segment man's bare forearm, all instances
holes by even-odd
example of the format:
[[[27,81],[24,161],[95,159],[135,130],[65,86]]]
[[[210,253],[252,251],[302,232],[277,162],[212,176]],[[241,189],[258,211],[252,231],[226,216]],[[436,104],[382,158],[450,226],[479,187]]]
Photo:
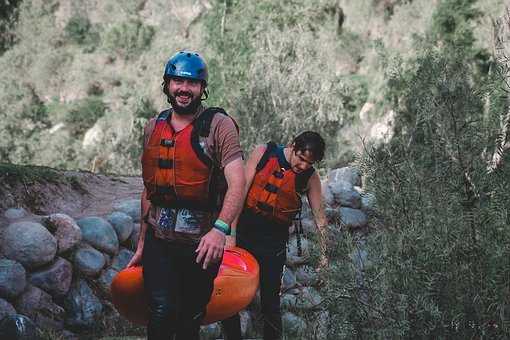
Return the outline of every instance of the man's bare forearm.
[[[245,189],[246,182],[244,172],[244,167],[241,159],[238,161],[233,161],[236,163],[229,166],[225,173],[228,185],[228,189],[224,199],[222,208],[219,215],[219,219],[230,225],[231,225],[236,218],[240,213],[244,203]]]

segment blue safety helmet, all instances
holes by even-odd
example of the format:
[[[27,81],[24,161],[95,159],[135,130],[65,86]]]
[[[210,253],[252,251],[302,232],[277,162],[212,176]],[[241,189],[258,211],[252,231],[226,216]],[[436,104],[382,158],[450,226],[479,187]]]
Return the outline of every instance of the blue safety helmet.
[[[180,51],[170,58],[167,63],[165,68],[164,75],[165,80],[171,77],[177,77],[200,80],[203,81],[205,86],[207,85],[208,75],[207,66],[204,60],[198,53],[190,51]]]

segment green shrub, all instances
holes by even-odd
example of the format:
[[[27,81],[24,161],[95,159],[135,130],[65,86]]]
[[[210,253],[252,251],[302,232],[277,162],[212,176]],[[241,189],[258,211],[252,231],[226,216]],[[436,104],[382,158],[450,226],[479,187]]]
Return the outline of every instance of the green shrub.
[[[149,48],[154,34],[154,27],[145,25],[140,20],[130,20],[112,26],[104,35],[103,42],[104,46],[108,51],[119,54],[125,58],[129,58],[137,55]]]
[[[107,108],[100,97],[91,96],[78,101],[70,105],[70,107],[64,118],[64,122],[71,131],[73,135],[83,135],[86,131],[88,129],[93,126],[96,121],[104,115]]]

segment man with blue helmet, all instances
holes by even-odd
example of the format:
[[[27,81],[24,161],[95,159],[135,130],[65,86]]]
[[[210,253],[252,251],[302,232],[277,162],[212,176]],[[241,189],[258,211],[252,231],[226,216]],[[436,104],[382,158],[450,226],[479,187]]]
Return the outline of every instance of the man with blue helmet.
[[[144,130],[144,149],[142,157],[142,173],[144,188],[141,201],[143,218],[137,249],[128,267],[143,263],[144,286],[149,300],[150,315],[147,330],[148,339],[152,340],[173,338],[182,340],[199,339],[199,328],[212,292],[214,279],[218,272],[225,244],[226,235],[230,235],[230,225],[242,208],[245,181],[241,147],[236,123],[221,108],[205,108],[201,101],[207,98],[207,85],[208,75],[206,63],[200,55],[191,51],[180,51],[169,59],[165,68],[162,89],[172,107],[149,121]]]

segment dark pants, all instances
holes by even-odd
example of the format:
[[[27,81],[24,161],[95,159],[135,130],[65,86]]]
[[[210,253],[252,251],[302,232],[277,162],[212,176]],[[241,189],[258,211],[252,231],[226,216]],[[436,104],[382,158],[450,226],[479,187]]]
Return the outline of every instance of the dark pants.
[[[156,238],[149,226],[145,239],[142,261],[143,265],[143,274],[145,290],[148,296],[150,314],[147,329],[148,340],[172,339],[175,333],[175,340],[198,340],[200,325],[213,290],[214,279],[219,271],[219,263],[209,265],[208,270],[203,270],[200,264],[196,264],[196,245],[192,245],[166,241]]]
[[[263,249],[259,249],[254,245],[243,241],[238,238],[237,243],[238,246],[247,250],[257,259],[260,269],[260,281],[261,309],[264,325],[263,332],[264,340],[272,340],[281,339],[282,335],[282,322],[280,306],[280,290],[282,273],[286,258],[285,247],[271,250]],[[230,318],[222,321],[223,330],[226,340],[236,340],[241,339],[240,319],[238,313]]]

